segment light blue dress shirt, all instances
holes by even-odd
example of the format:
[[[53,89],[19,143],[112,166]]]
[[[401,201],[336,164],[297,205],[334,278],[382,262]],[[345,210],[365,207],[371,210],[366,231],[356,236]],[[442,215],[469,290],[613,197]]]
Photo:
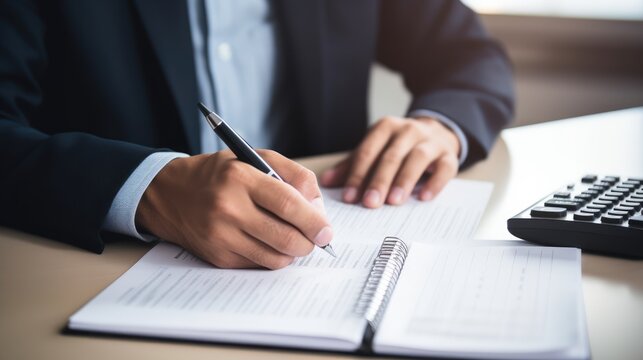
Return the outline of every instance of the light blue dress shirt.
[[[214,109],[238,132],[251,144],[258,148],[271,148],[283,127],[286,105],[283,101],[283,71],[279,57],[281,53],[277,30],[268,0],[245,0],[225,1],[187,0],[198,90],[201,100],[209,107]],[[144,192],[157,174],[168,162],[180,157],[187,157],[187,154],[174,152],[159,152],[148,156],[134,171],[123,185],[115,197],[104,222],[103,229],[148,241],[155,238],[138,232],[135,223],[136,209]],[[460,164],[464,161],[468,152],[468,144],[462,130],[451,120],[442,114],[428,110],[414,110],[407,116],[416,117],[428,116],[436,118],[455,132],[461,143]],[[201,153],[217,152],[225,147],[200,116],[194,120],[200,123]]]

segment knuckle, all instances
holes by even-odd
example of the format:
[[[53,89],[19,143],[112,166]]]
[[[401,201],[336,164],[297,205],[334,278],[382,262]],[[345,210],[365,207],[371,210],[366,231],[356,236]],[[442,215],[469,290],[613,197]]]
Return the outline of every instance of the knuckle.
[[[293,212],[294,208],[293,210],[294,205],[292,200],[290,196],[284,196],[280,197],[277,204],[276,204],[278,212],[283,215],[286,217],[290,217]]]
[[[387,163],[399,162],[404,156],[405,155],[400,147],[392,147],[388,149],[387,149],[385,153],[382,156],[382,162]]]
[[[276,257],[270,259],[268,264],[267,267],[273,270],[276,270],[287,267],[290,263],[291,264],[294,259],[294,257],[283,255],[281,256],[274,256]]]
[[[447,154],[440,159],[441,165],[448,169],[457,169],[458,165],[458,160],[455,155],[451,154]]]
[[[230,255],[232,254],[223,254],[225,255],[217,254],[213,254],[211,259],[211,263],[216,266],[220,268],[232,268],[239,267],[239,265],[237,261]]]
[[[397,124],[399,120],[397,117],[391,116],[384,116],[383,118],[382,116],[380,123],[385,126],[392,126]]]
[[[282,240],[279,246],[278,250],[283,253],[289,254],[293,254],[297,252],[299,242],[301,241],[301,235],[296,230],[290,229],[283,235]]]
[[[433,151],[431,147],[427,145],[419,145],[421,146],[416,146],[413,150],[414,153],[418,156],[427,159],[432,158],[434,152]]]
[[[236,209],[234,205],[229,201],[222,197],[218,196],[213,199],[212,207],[215,217],[222,219],[234,218],[236,213]]]
[[[310,183],[316,185],[317,183],[317,177],[315,173],[311,170],[307,168],[303,168],[303,178],[305,179],[306,183]]]
[[[226,161],[223,167],[223,173],[221,178],[224,183],[234,183],[238,182],[244,178],[246,174],[246,169],[244,165],[240,161],[236,160],[230,160]]]

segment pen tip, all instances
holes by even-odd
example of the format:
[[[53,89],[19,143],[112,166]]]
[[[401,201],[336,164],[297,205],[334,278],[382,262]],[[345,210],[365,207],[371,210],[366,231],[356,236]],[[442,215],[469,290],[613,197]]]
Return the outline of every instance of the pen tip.
[[[212,111],[207,108],[203,103],[199,102],[198,105],[198,106],[200,110],[203,114],[203,115],[207,117]]]
[[[332,256],[336,258],[337,256],[332,247],[330,244],[326,245],[327,246],[322,247],[322,249]]]

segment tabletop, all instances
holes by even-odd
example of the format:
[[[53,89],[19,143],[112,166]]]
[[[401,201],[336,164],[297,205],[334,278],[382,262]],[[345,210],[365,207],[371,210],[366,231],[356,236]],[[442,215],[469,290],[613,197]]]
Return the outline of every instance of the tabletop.
[[[47,239],[0,227],[0,355],[8,359],[83,359],[144,358],[167,359],[179,357],[183,359],[217,358],[236,359],[262,358],[267,359],[308,358],[365,358],[360,356],[194,343],[118,337],[69,334],[64,332],[66,319],[134,264],[152,245],[135,241],[110,243],[101,256]],[[460,173],[458,178],[491,181],[495,186],[475,238],[488,240],[516,239],[506,230],[506,220],[558,187],[578,180],[587,173],[628,176],[643,176],[643,107],[504,130],[491,152],[489,158]],[[628,260],[588,254],[582,254],[583,288],[591,350],[593,359],[640,359],[643,352],[643,343],[640,339],[643,329],[643,261]],[[340,159],[344,154],[332,154],[312,158],[300,159],[301,163],[318,173]]]

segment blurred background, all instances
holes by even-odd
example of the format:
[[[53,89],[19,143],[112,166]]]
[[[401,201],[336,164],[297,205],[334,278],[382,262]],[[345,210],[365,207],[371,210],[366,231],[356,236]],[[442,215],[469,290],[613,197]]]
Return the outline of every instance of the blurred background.
[[[643,0],[462,0],[468,5],[480,13],[487,30],[505,46],[513,63],[517,95],[516,117],[512,126],[516,126],[643,105]],[[370,116],[372,121],[385,114],[404,114],[410,98],[404,87],[400,78],[383,67],[375,66],[372,71]]]

